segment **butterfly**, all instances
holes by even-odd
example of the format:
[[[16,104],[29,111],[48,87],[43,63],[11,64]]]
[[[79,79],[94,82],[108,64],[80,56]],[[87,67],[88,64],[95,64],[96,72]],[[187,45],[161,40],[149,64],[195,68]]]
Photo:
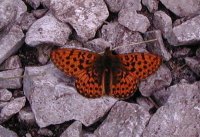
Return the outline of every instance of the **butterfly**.
[[[71,76],[76,77],[75,86],[80,94],[88,98],[97,98],[106,95],[121,99],[126,99],[132,96],[136,90],[139,82],[147,77],[153,73],[157,71],[157,70],[161,64],[161,57],[150,53],[137,53],[117,54],[109,48],[106,48],[104,53],[100,54],[93,52],[85,50],[69,48],[64,48],[60,49],[52,50],[50,57],[55,66],[66,74]]]

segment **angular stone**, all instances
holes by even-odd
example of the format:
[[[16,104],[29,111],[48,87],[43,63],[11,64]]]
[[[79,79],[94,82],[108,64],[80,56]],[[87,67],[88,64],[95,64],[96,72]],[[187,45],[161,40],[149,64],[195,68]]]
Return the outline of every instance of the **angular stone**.
[[[200,96],[200,83],[198,82],[197,82],[193,84],[184,83],[180,83],[176,85],[172,86],[168,89],[171,93],[171,94],[166,104],[158,109],[156,113],[152,116],[148,125],[143,134],[143,137],[195,137],[199,135],[200,135],[200,128],[199,124],[200,118],[200,100],[199,102]]]
[[[51,50],[51,48],[49,48],[49,45],[45,45],[44,43],[44,46],[39,46],[37,47],[38,55],[38,61],[42,64],[44,65],[45,64],[49,61],[49,57]]]
[[[9,101],[10,100],[12,96],[12,92],[8,91],[10,90],[4,89],[0,89],[0,101]]]
[[[109,111],[112,106],[116,101],[116,99],[109,97],[105,97],[94,99],[89,99],[84,97],[78,93],[74,87],[73,88],[74,83],[72,79],[66,76],[51,64],[52,65],[48,65],[40,67],[25,67],[25,74],[23,84],[24,91],[25,95],[28,99],[36,119],[37,124],[41,127],[44,127],[53,124],[58,124],[62,123],[66,121],[75,120],[81,121],[85,126],[88,126],[99,120],[105,113]]]
[[[140,11],[142,9],[141,0],[124,0],[124,1],[122,9],[127,10],[128,9],[134,11],[132,12],[136,11]]]
[[[85,133],[84,132],[83,137],[96,137],[98,136],[92,133]]]
[[[20,27],[16,25],[14,25],[11,29],[8,34],[7,34],[3,37],[0,39],[0,64],[11,55],[14,53],[22,46],[23,42],[24,35]]]
[[[12,3],[13,4],[17,7],[17,10],[16,21],[19,21],[20,22],[22,16],[26,11],[27,13],[27,7],[23,1],[21,0],[10,0]]]
[[[37,133],[42,136],[52,137],[54,135],[52,131],[46,128],[40,128]]]
[[[0,137],[18,137],[18,136],[15,132],[3,127],[3,126],[0,125]]]
[[[148,98],[143,97],[140,97],[136,98],[136,103],[143,107],[145,110],[149,112],[150,110],[151,109],[155,107],[152,101]]]
[[[139,32],[135,32],[131,31],[128,29],[124,27],[117,22],[113,22],[103,26],[101,30],[101,36],[104,40],[108,42],[112,45],[112,49],[113,49],[118,53],[129,53],[134,51],[135,52],[146,52],[146,45],[145,43],[139,44],[134,44],[143,41],[143,39]],[[118,48],[117,50],[114,48]]]
[[[18,69],[11,70],[1,71],[0,74],[0,88],[16,89],[18,89],[22,87],[22,83],[21,79],[23,71],[24,70],[20,68]]]
[[[34,17],[33,13],[29,13],[28,12],[24,13],[24,14],[20,23],[20,25],[23,31],[27,31],[32,24],[37,20],[36,17]]]
[[[171,55],[167,50],[164,45],[161,32],[160,30],[155,30],[153,31],[149,31],[145,33],[145,39],[149,40],[153,39],[157,39],[158,40],[154,42],[146,43],[147,45],[147,49],[151,52],[152,52],[163,57],[164,60],[169,61],[171,59]]]
[[[181,0],[177,1],[171,0],[160,0],[164,6],[178,16],[182,17],[187,16],[188,16],[199,11],[200,7],[199,0]]]
[[[38,10],[33,10],[32,12],[34,16],[34,17],[39,18],[43,17],[46,13],[48,10],[49,9],[36,9]]]
[[[142,0],[142,4],[146,6],[148,9],[150,13],[151,13],[157,10],[158,9],[158,5],[159,1],[157,0]]]
[[[98,136],[101,137],[118,137],[116,136],[122,137],[122,136],[126,137],[141,136],[150,117],[150,114],[143,108],[138,105],[132,103],[128,103],[123,101],[119,101],[113,106],[110,112],[107,117],[94,133]]]
[[[83,136],[82,133],[82,123],[78,121],[76,121],[70,125],[61,135],[60,137],[82,137]]]
[[[13,116],[13,115],[17,113],[25,106],[26,98],[24,97],[19,97],[17,98],[16,98],[8,103],[9,104],[6,104],[1,111],[0,116],[0,121],[4,121],[3,122],[7,120]]]
[[[1,65],[0,66],[0,70],[8,70],[21,68],[22,66],[20,59],[18,55],[15,55],[10,57]]]
[[[200,76],[200,60],[198,58],[192,57],[186,57],[185,59],[185,63],[189,66],[192,71],[199,76]]]
[[[34,125],[36,123],[35,119],[34,114],[31,109],[30,107],[24,107],[26,108],[22,108],[19,112],[18,117],[19,121],[25,124],[30,125]]]
[[[175,46],[182,45],[186,45],[195,43],[200,41],[200,35],[199,31],[200,27],[200,15],[197,16],[185,22],[180,25],[176,26],[173,29],[173,33],[172,31],[171,37],[170,37],[167,39],[170,44]]]
[[[51,15],[47,15],[43,17],[34,22],[31,26],[26,34],[26,36],[25,41],[27,45],[34,47],[38,45],[49,43],[49,44],[58,45],[60,46],[65,44],[71,32],[71,31],[70,27],[66,24],[59,21],[54,17]]]
[[[155,28],[161,30],[161,31],[163,35],[165,39],[166,37],[166,39],[170,37],[172,32],[172,21],[171,17],[166,14],[165,12],[161,11],[157,11],[154,13],[153,20],[153,24]]]
[[[139,84],[139,90],[143,96],[149,97],[153,92],[157,90],[161,90],[162,88],[167,87],[171,84],[172,80],[171,72],[170,72],[169,68],[167,68],[164,64],[160,66],[160,67],[155,73],[148,77]]]
[[[155,91],[152,96],[154,97],[154,99],[159,106],[163,106],[167,101],[168,98],[171,94],[171,92],[164,88],[163,89]]]
[[[85,47],[94,51],[98,53],[103,52],[104,52],[104,50],[108,47],[112,47],[112,45],[108,42],[101,38],[96,38],[98,39],[94,39],[92,40],[87,42],[84,46]]]
[[[37,9],[40,5],[40,2],[43,0],[26,0],[26,1],[33,9]]]
[[[142,33],[146,32],[148,28],[150,25],[150,23],[147,17],[141,14],[137,14],[137,12],[129,9],[122,9],[121,11],[120,9],[118,20],[119,23],[124,26],[133,31],[137,31]]]
[[[75,0],[71,1],[61,0],[51,0],[51,9],[54,13],[55,17],[62,21],[62,22],[69,23],[75,30],[81,41],[86,41],[94,37],[98,28],[100,27],[107,18],[109,15],[109,13],[106,5],[103,0],[85,0],[79,1]]]
[[[188,55],[191,50],[190,48],[189,48],[184,47],[180,48],[175,51],[174,51],[172,55],[174,56],[172,57],[178,58],[182,58]]]
[[[123,6],[124,4],[124,0],[105,0],[106,3],[109,9],[109,11],[114,12],[119,12]]]

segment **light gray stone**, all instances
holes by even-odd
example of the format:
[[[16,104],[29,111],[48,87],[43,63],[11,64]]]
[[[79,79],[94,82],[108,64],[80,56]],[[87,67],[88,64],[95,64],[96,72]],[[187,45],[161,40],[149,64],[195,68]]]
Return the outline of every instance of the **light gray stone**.
[[[1,111],[0,116],[0,121],[4,121],[3,122],[7,120],[13,116],[13,115],[17,113],[25,106],[26,98],[24,97],[19,97],[17,98],[16,98],[8,103],[8,104],[5,105]]]
[[[47,13],[48,9],[36,9],[38,10],[33,10],[32,12],[34,16],[34,17],[39,18],[43,17],[46,13]]]
[[[25,41],[27,45],[34,47],[38,45],[45,44],[47,44],[46,43],[55,45],[62,46],[66,43],[69,36],[71,32],[71,31],[70,27],[68,25],[57,20],[56,18],[49,14],[39,19],[33,23],[26,34],[26,36]]]
[[[82,137],[83,136],[82,131],[82,123],[78,121],[76,121],[70,125],[61,135],[60,137]]]
[[[44,65],[45,64],[49,61],[49,57],[51,49],[48,44],[43,46],[39,46],[37,47],[38,55],[38,61],[42,64]]]
[[[186,57],[185,59],[185,63],[189,66],[191,70],[199,76],[200,76],[200,60],[198,58],[194,57]]]
[[[1,65],[0,66],[0,70],[8,70],[21,68],[22,66],[20,59],[18,55],[15,55],[10,57]]]
[[[140,11],[142,9],[141,0],[124,0],[123,6],[122,9],[127,10],[128,9],[134,11]]]
[[[105,0],[106,4],[107,4],[110,11],[113,12],[119,12],[122,8],[125,0]]]
[[[172,78],[171,73],[168,67],[167,68],[164,64],[160,66],[160,67],[155,73],[148,77],[139,84],[139,90],[143,96],[145,96],[149,97],[153,92],[157,90],[161,90],[162,88],[167,87],[171,84],[172,80]]]
[[[17,51],[22,45],[24,40],[23,41],[24,35],[20,27],[16,25],[14,25],[10,30],[8,34],[7,34],[3,37],[0,39],[0,64],[11,55]]]
[[[143,39],[139,32],[135,32],[131,31],[118,23],[119,22],[114,22],[103,26],[101,30],[101,36],[104,40],[108,42],[112,45],[112,49],[113,49],[118,53],[129,53],[134,51],[135,52],[146,52],[146,45],[145,43],[139,44],[134,44],[143,41]],[[117,50],[114,48],[118,48]]]
[[[142,107],[149,112],[151,109],[155,107],[155,104],[148,98],[143,97],[139,97],[137,98],[136,99],[136,103],[140,105]]]
[[[164,60],[169,61],[171,59],[171,55],[167,50],[165,47],[164,43],[163,42],[162,35],[160,30],[156,30],[152,31],[149,31],[145,33],[145,37],[147,40],[156,39],[157,39],[157,41],[148,43],[145,44],[147,44],[147,48],[149,51],[161,56],[161,58],[162,56]]]
[[[192,14],[199,11],[200,7],[200,3],[199,0],[181,0],[177,1],[171,0],[160,0],[164,6],[178,16],[182,17],[191,15]]]
[[[4,89],[0,89],[0,101],[9,101],[10,100],[12,96],[12,92],[8,91],[10,90]]]
[[[8,104],[8,102],[1,102],[0,100],[0,110],[1,112],[2,108]],[[1,122],[0,121],[0,123],[1,123]]]
[[[143,134],[143,137],[196,137],[200,135],[200,128],[199,124],[200,118],[200,100],[199,102],[200,96],[200,83],[198,82],[197,82],[192,84],[184,83],[180,83],[172,86],[168,88],[168,91],[172,93],[171,94],[166,104],[158,109],[156,113],[154,114],[150,120],[148,125]]]
[[[36,17],[35,18],[33,13],[30,13],[26,12],[25,14],[24,12],[22,19],[20,23],[20,25],[23,31],[27,31],[32,24],[37,20]]]
[[[158,5],[159,1],[157,0],[142,0],[142,4],[146,6],[148,9],[150,13],[151,13],[157,10],[158,9]]]
[[[40,5],[41,0],[26,0],[26,1],[33,9],[37,9]]]
[[[45,127],[52,124],[58,124],[62,123],[66,121],[74,120],[78,120],[86,126],[88,126],[99,120],[105,113],[109,111],[109,110],[116,101],[116,99],[109,97],[105,97],[94,99],[89,99],[84,97],[78,93],[74,87],[73,88],[74,83],[72,79],[66,76],[51,64],[46,66],[38,67],[25,67],[25,74],[23,84],[24,95],[28,98],[30,104],[36,119],[37,124],[41,127]]]
[[[162,33],[164,37],[164,38],[168,39],[167,38],[171,37],[172,29],[172,21],[171,17],[166,14],[165,12],[161,11],[157,11],[154,13],[153,20],[153,24],[155,28],[161,30]]]
[[[168,98],[171,94],[172,93],[165,88],[163,88],[163,89],[155,91],[152,96],[153,96],[156,102],[159,106],[163,106],[167,101]]]
[[[40,128],[37,133],[42,136],[52,137],[54,135],[52,131],[46,128]]]
[[[3,71],[0,72],[0,88],[6,88],[13,89],[17,89],[22,87],[22,81],[21,81],[23,73],[23,69],[19,68],[20,69],[16,69]]]
[[[3,126],[0,125],[0,137],[18,137],[18,136],[15,132],[3,127]]]
[[[61,0],[51,0],[51,9],[54,13],[55,17],[62,21],[62,22],[69,23],[75,30],[81,41],[86,41],[94,37],[98,28],[100,27],[107,18],[109,15],[109,13],[106,5],[103,0],[83,0],[79,1],[75,0],[71,1]]]
[[[10,0],[12,4],[14,4],[17,8],[17,12],[16,21],[18,22],[19,21],[20,23],[21,18],[26,11],[27,13],[27,7],[23,1],[21,0]]]
[[[137,137],[141,136],[150,117],[150,114],[143,108],[138,105],[132,103],[128,103],[123,101],[119,101],[113,106],[110,112],[107,117],[94,133],[98,136],[101,137]]]
[[[36,123],[34,115],[30,107],[24,107],[26,108],[22,108],[19,112],[18,117],[19,121],[25,124],[30,125],[34,125]]]
[[[137,12],[129,9],[122,9],[121,11],[120,9],[118,20],[119,23],[124,26],[133,31],[137,31],[143,33],[145,33],[150,25],[150,23],[147,17],[141,14],[137,14]]]
[[[186,45],[195,43],[200,41],[200,15],[197,16],[173,28],[173,33],[172,31],[171,37],[168,38],[168,42],[172,45],[176,46],[181,45]]]

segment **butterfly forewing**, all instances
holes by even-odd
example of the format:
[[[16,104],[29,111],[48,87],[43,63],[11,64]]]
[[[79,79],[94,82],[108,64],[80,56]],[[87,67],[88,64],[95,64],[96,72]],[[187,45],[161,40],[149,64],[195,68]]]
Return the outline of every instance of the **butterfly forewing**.
[[[76,80],[75,84],[78,91],[78,92],[84,96],[92,98],[97,97],[99,97],[103,95],[102,88],[102,83],[98,82],[100,81],[95,80],[95,77],[93,69],[93,65],[96,60],[100,55],[93,52],[87,51],[86,50],[74,49],[62,48],[64,49],[60,49],[54,50],[51,52],[51,59],[52,61],[57,67],[68,75],[72,76],[76,78]]]

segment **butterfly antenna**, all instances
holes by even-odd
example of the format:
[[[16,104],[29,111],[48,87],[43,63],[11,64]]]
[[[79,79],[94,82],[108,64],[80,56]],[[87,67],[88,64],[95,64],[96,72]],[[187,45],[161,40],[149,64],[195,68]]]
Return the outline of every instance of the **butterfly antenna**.
[[[127,46],[130,46],[137,45],[145,43],[149,43],[157,41],[157,39],[152,39],[150,40],[142,41],[140,42],[132,43]],[[119,46],[114,48],[111,50],[115,50],[120,48],[125,46]]]

